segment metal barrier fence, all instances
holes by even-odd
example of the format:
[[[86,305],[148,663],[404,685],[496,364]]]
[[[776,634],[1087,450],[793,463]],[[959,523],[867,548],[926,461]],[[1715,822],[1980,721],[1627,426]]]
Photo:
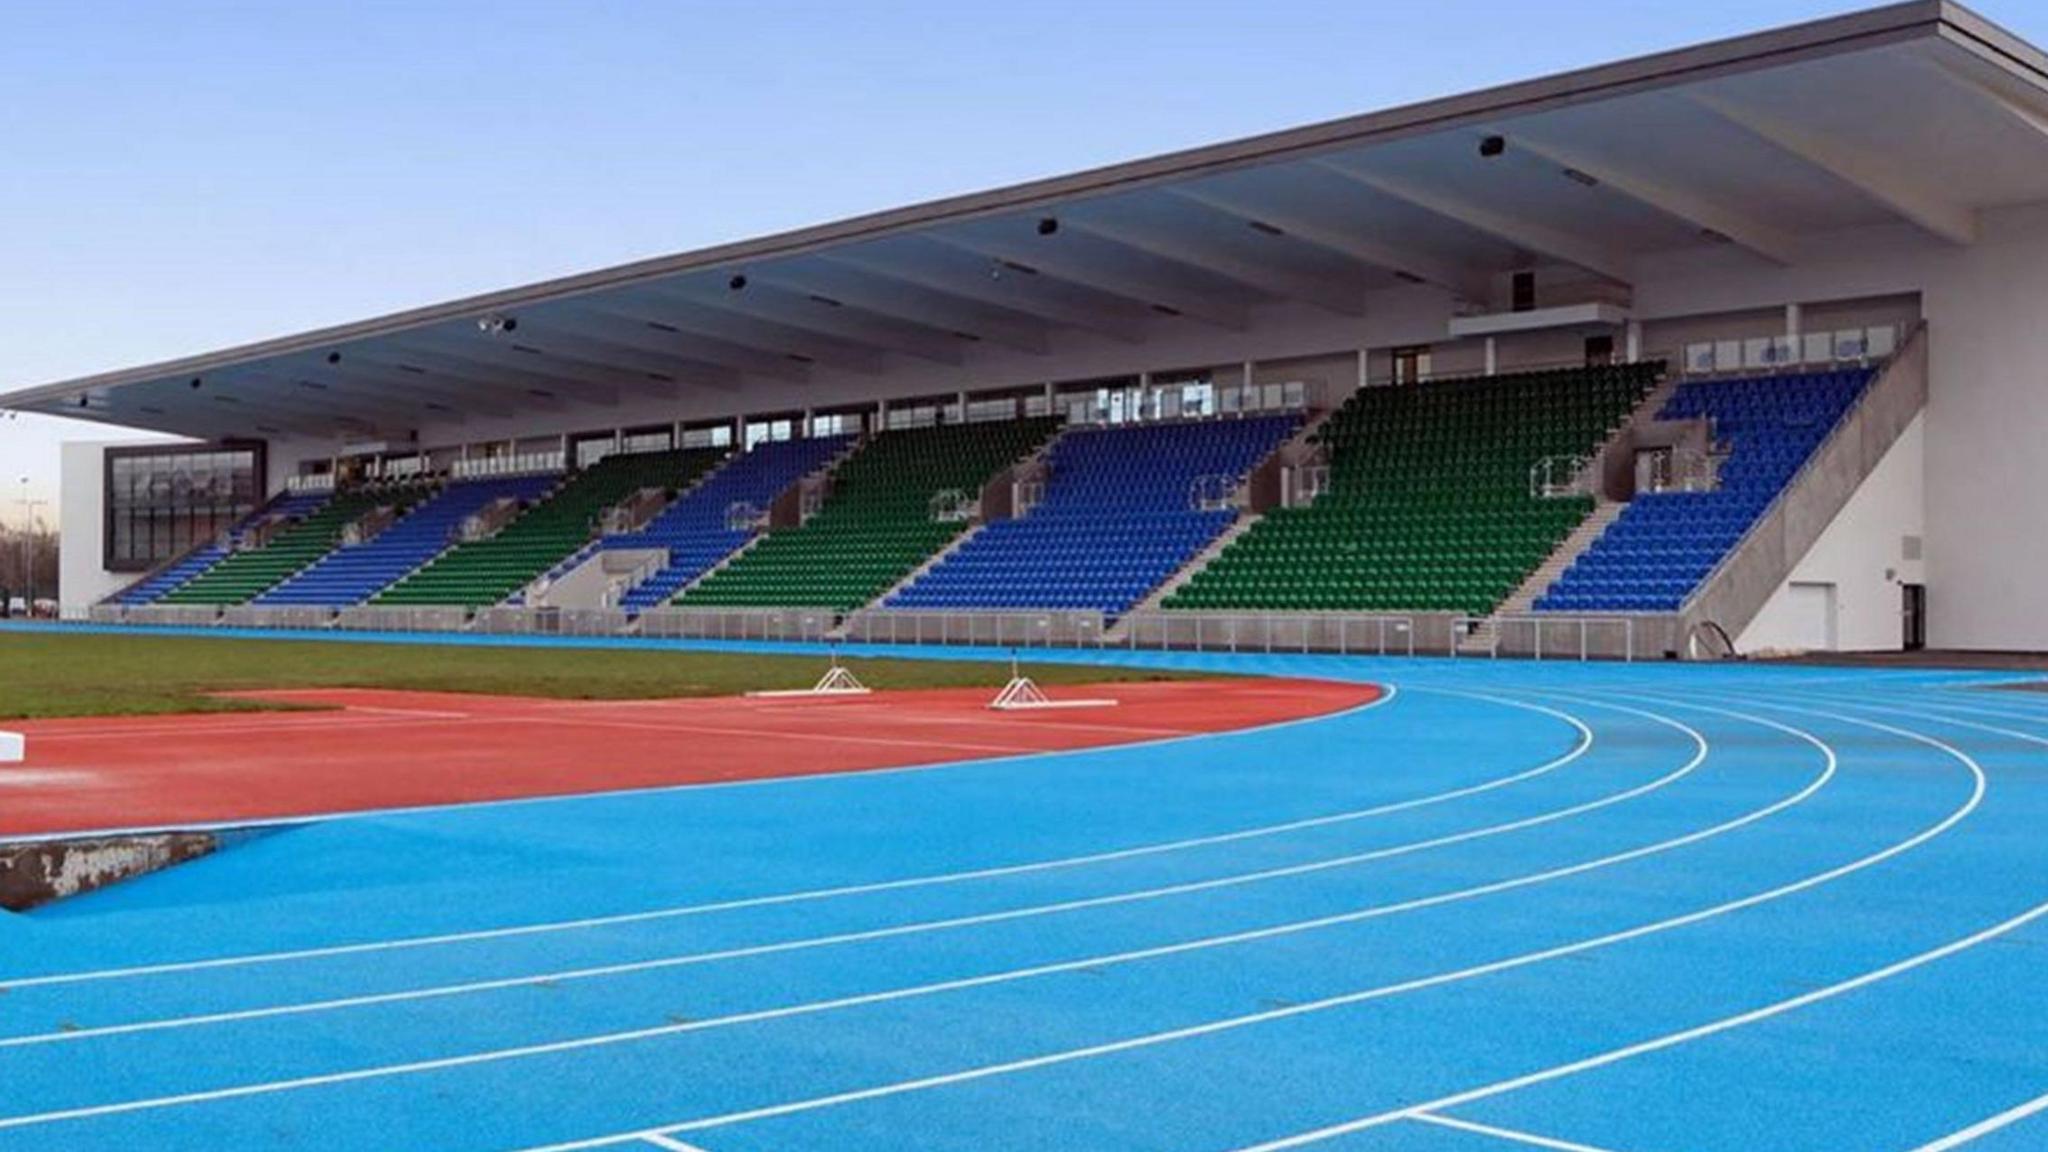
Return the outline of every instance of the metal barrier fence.
[[[823,641],[831,638],[839,622],[837,610],[826,608],[757,609],[698,609],[670,607],[650,610],[639,617],[638,630],[642,636],[678,639]]]
[[[189,627],[207,627],[217,623],[222,609],[211,605],[144,605],[125,608],[122,622],[153,625]]]
[[[1461,616],[1447,613],[1387,614],[1156,611],[1133,613],[1113,622],[1092,611],[931,612],[877,609],[843,615],[833,608],[658,608],[634,617],[618,608],[494,607],[476,611],[454,606],[360,606],[339,610],[299,607],[148,605],[98,605],[88,612],[93,622],[172,626],[444,632],[471,630],[489,634],[753,641],[832,641],[880,644],[1040,648],[1067,647],[1170,651],[1410,656],[1420,653],[1470,658],[1607,659],[1683,658],[1679,616],[1667,614]]]
[[[1106,624],[1100,611],[1037,611],[933,612],[884,609],[858,612],[848,620],[843,634],[847,640],[870,643],[1005,646],[1011,647],[1102,646]]]
[[[1457,617],[1452,624],[1459,635],[1491,637],[1480,654],[1492,659],[1504,655],[1543,659],[1619,659],[1632,662],[1641,656],[1661,656],[1667,648],[1668,621],[1660,617],[1640,617],[1633,615],[1577,615],[1527,614],[1486,617]],[[1451,656],[1460,656],[1460,646],[1452,645]]]
[[[342,610],[335,618],[331,626],[337,629],[356,631],[402,631],[447,632],[464,630],[469,624],[469,609],[459,606],[392,606],[362,605]]]
[[[1108,646],[1144,649],[1237,652],[1318,652],[1344,654],[1409,655],[1450,644],[1449,624],[1409,615],[1360,615],[1329,613],[1241,613],[1175,612],[1132,613],[1120,622],[1121,635]],[[1444,636],[1441,644],[1430,645],[1431,634],[1418,640],[1419,633],[1440,633]]]
[[[480,610],[472,621],[474,630],[488,634],[600,637],[623,635],[631,625],[631,617],[624,610],[595,608],[515,607],[494,607]]]
[[[329,628],[333,623],[335,612],[333,608],[304,606],[274,607],[245,605],[227,608],[221,615],[220,622],[223,626],[244,628],[304,630]]]

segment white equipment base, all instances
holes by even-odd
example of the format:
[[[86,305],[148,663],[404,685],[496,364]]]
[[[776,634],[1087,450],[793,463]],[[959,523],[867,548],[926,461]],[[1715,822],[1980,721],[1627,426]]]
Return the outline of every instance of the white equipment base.
[[[752,691],[745,694],[750,698],[799,698],[856,696],[869,694],[870,690],[859,681],[849,669],[836,664],[810,689]]]
[[[26,741],[24,736],[7,732],[0,732],[0,764],[19,763],[25,761],[26,749]]]
[[[993,710],[1021,710],[1087,708],[1117,706],[1119,702],[1113,699],[1089,699],[1051,700],[1030,678],[1019,676],[1013,678],[987,707]]]

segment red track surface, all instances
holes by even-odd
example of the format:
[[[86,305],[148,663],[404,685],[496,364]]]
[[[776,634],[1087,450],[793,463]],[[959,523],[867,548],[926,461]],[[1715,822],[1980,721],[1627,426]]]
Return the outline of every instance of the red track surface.
[[[249,695],[338,708],[327,712],[217,714],[30,722],[9,725],[28,735],[28,763],[0,769],[0,836],[206,823],[230,823],[319,814],[929,764],[1033,752],[1094,747],[1235,729],[1339,711],[1377,698],[1374,687],[1293,679],[1116,684],[1054,689],[1054,697],[1115,698],[1116,708],[997,713],[988,710],[989,689],[894,692],[828,701],[717,699],[591,702],[368,690],[316,690]]]

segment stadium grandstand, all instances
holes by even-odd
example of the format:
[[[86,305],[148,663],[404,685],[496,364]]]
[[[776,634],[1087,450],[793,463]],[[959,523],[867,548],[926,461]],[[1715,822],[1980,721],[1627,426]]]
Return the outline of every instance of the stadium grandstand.
[[[1200,645],[1249,644],[1658,658],[1726,650],[2048,649],[2039,581],[2048,535],[2016,530],[2005,508],[2037,490],[2048,289],[2048,57],[1962,7],[1918,2],[604,270],[169,362],[13,391],[0,406],[181,435],[181,444],[70,445],[64,458],[64,614],[71,619],[197,625]]]

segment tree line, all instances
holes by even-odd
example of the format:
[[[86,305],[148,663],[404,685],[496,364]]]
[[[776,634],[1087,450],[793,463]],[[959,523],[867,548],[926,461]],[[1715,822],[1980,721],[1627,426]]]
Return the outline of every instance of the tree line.
[[[59,536],[54,530],[40,526],[32,530],[13,526],[0,526],[0,594],[0,605],[18,597],[27,600],[32,589],[35,599],[57,599],[59,587]]]

